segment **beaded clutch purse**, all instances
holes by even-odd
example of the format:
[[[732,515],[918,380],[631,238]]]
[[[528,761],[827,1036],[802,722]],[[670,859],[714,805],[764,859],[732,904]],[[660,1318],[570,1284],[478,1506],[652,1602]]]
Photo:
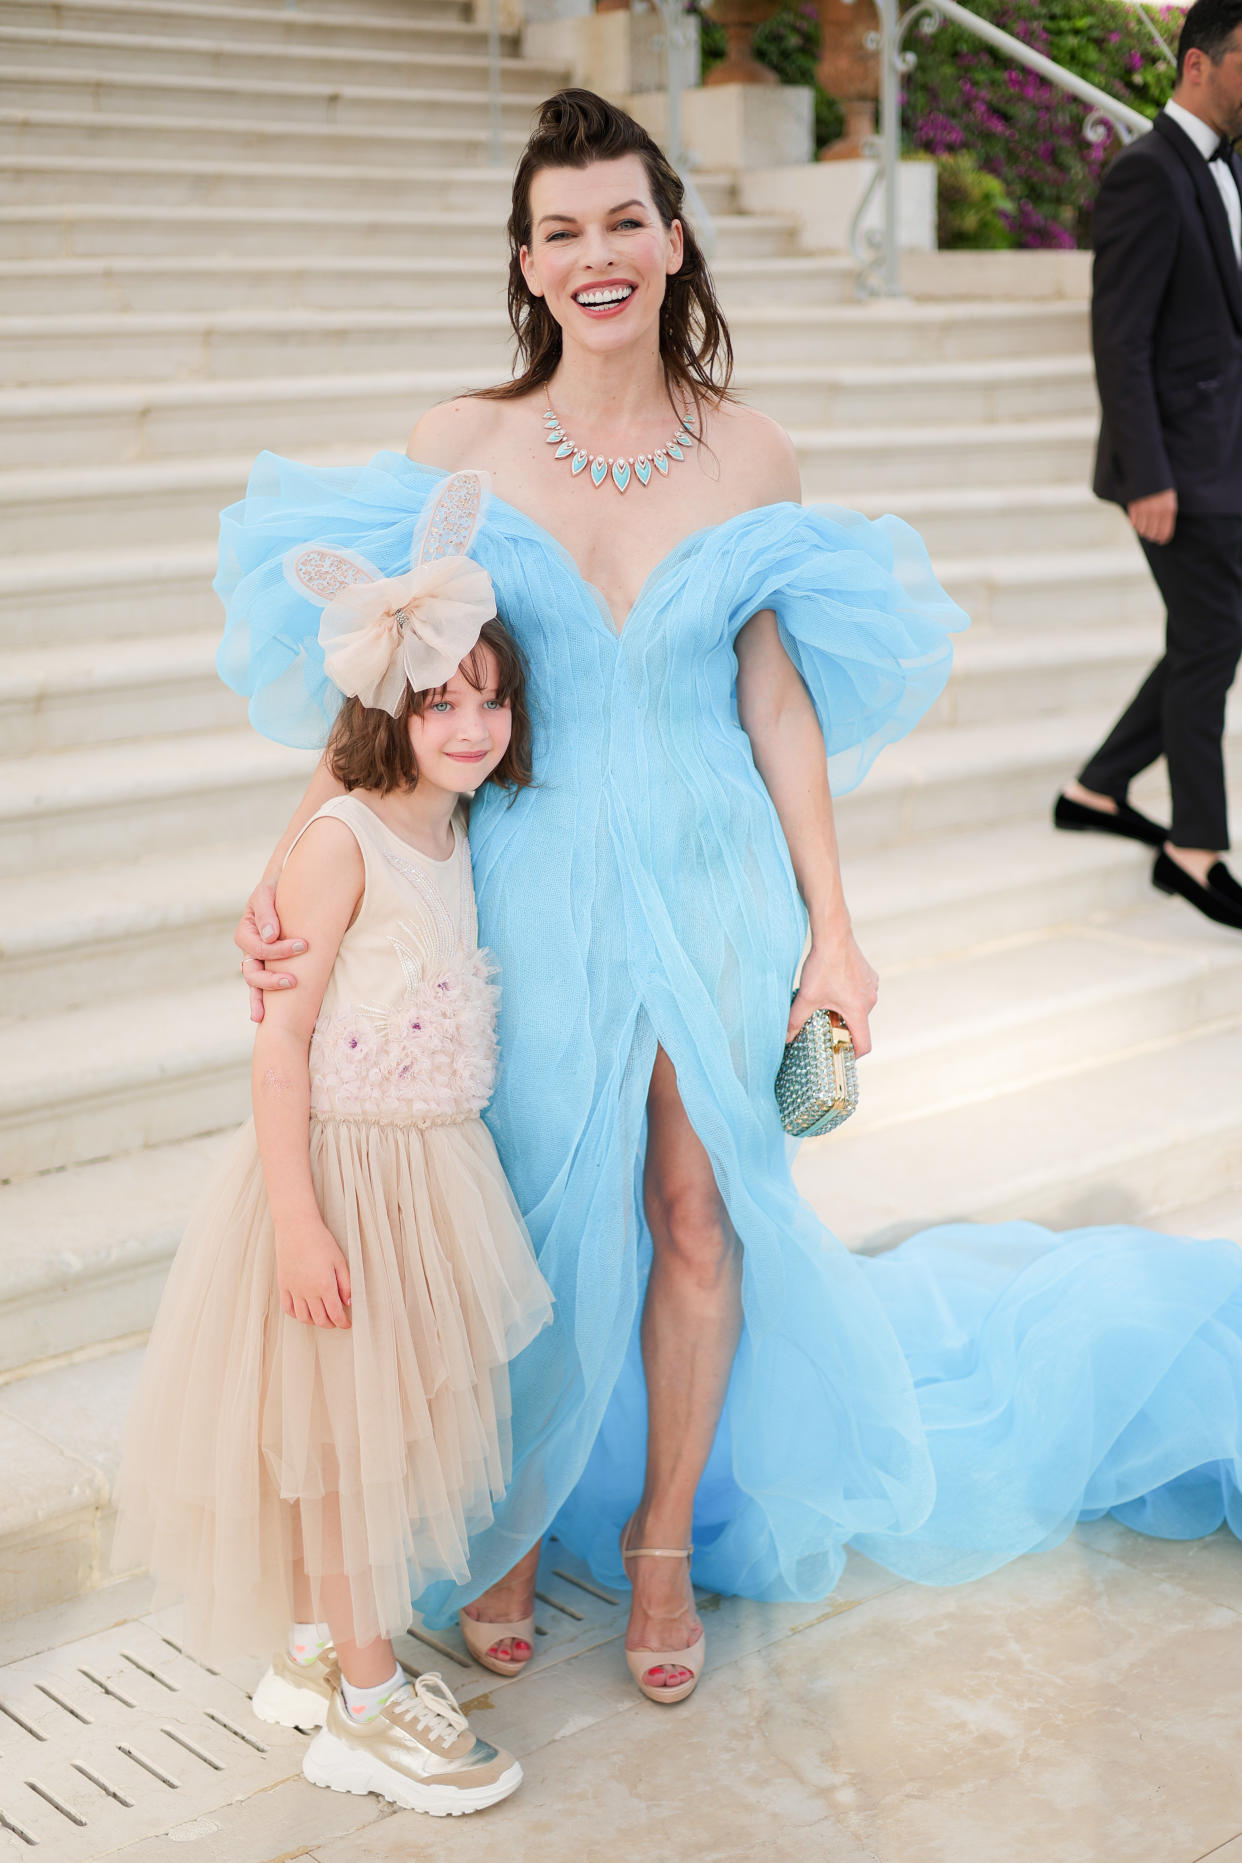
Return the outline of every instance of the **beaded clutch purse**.
[[[859,1097],[855,1053],[849,1031],[835,1012],[821,1009],[815,1011],[786,1048],[774,1087],[784,1130],[796,1138],[816,1136],[835,1129],[856,1109]]]

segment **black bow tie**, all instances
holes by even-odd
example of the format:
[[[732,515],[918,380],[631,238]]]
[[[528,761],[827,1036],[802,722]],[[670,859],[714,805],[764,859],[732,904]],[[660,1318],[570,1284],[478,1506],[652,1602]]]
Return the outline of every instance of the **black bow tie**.
[[[1223,161],[1229,165],[1233,152],[1233,144],[1230,139],[1223,137],[1209,159],[1209,163]]]

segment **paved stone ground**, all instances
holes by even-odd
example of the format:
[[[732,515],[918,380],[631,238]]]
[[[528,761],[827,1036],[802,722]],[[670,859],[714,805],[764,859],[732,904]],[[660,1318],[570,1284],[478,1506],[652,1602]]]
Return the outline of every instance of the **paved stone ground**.
[[[483,1732],[520,1754],[527,1774],[521,1793],[502,1808],[461,1821],[434,1820],[310,1788],[298,1775],[303,1736],[262,1728],[248,1714],[245,1671],[213,1677],[177,1653],[173,1620],[148,1616],[144,1587],[130,1584],[8,1627],[0,1640],[0,1857],[75,1863],[105,1856],[124,1863],[502,1863],[613,1863],[674,1853],[698,1863],[1242,1863],[1242,1549],[1228,1533],[1181,1546],[1149,1541],[1106,1521],[1081,1530],[1064,1546],[960,1590],[923,1590],[856,1559],[835,1596],[819,1609],[703,1599],[711,1651],[708,1675],[691,1702],[669,1711],[648,1706],[631,1691],[619,1654],[624,1602],[581,1590],[565,1563],[545,1580],[539,1668],[516,1684],[458,1666],[451,1637],[441,1652],[410,1642],[406,1659],[445,1670]]]

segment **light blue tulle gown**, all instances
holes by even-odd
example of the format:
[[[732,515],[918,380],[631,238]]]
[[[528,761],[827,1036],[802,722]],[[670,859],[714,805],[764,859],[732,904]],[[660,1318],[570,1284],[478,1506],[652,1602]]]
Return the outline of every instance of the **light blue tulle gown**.
[[[471,552],[492,574],[499,610],[529,657],[537,785],[511,800],[489,785],[477,797],[470,826],[482,937],[502,969],[501,1075],[487,1118],[557,1303],[555,1320],[513,1364],[514,1478],[494,1525],[473,1543],[470,1587],[434,1586],[418,1603],[433,1625],[496,1579],[549,1526],[607,1582],[622,1581],[617,1536],[642,1487],[646,1412],[636,1327],[651,1250],[640,1201],[646,1095],[657,1043],[665,1048],[743,1249],[744,1331],[696,1511],[694,1576],[702,1586],[761,1599],[820,1599],[837,1583],[850,1544],[897,1572],[931,1584],[962,1581],[1064,1537],[1078,1519],[1110,1510],[1138,1529],[1179,1539],[1242,1523],[1238,1494],[1242,1383],[1242,1250],[1223,1240],[1188,1243],[1121,1226],[1056,1235],[1026,1223],[935,1228],[876,1260],[850,1255],[797,1195],[772,1089],[806,923],[783,837],[736,713],[734,638],[755,611],[771,607],[823,724],[834,792],[856,785],[878,751],[910,730],[944,685],[962,615],[937,585],[920,539],[900,521],[774,504],[690,536],[653,571],[620,632],[557,542],[519,511],[494,498]],[[257,460],[245,500],[223,513],[218,587],[229,614],[218,666],[262,733],[290,744],[322,744],[339,699],[324,678],[315,611],[285,581],[280,562],[292,544],[319,540],[356,549],[388,575],[408,566],[412,528],[443,474],[384,453],[362,469],[310,470],[268,454]]]

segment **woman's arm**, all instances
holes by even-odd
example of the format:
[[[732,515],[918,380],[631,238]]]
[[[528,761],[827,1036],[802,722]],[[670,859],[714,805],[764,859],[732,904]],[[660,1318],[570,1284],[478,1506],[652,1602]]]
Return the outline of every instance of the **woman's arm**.
[[[323,995],[342,938],[357,909],[366,878],[356,839],[343,824],[326,820],[311,827],[290,856],[277,890],[279,909],[308,931],[307,948],[292,963],[301,988],[274,1000],[256,1035],[252,1063],[252,1098],[257,1139],[275,1230],[277,1266],[283,1310],[293,1318],[323,1326],[348,1327],[349,1277],[344,1255],[322,1218],[313,1189],[309,1151],[309,1045]]]
[[[737,637],[739,719],[751,742],[755,764],[773,802],[788,845],[797,883],[809,914],[811,942],[785,1037],[789,1041],[816,1008],[834,1009],[843,1017],[860,1057],[870,1051],[869,1014],[877,998],[877,977],[857,947],[844,897],[824,741],[811,699],[781,640],[775,614],[767,609],[750,618]]]
[[[293,988],[297,980],[286,960],[305,953],[307,928],[296,920],[297,936],[281,939],[282,920],[277,909],[277,886],[288,851],[303,827],[332,795],[343,793],[343,785],[330,773],[325,760],[321,759],[295,812],[273,852],[261,880],[252,893],[234,935],[234,943],[243,953],[242,974],[250,990],[250,1011],[252,1022],[261,1023],[264,1018],[264,991]],[[266,968],[268,963],[285,967],[278,971]]]

